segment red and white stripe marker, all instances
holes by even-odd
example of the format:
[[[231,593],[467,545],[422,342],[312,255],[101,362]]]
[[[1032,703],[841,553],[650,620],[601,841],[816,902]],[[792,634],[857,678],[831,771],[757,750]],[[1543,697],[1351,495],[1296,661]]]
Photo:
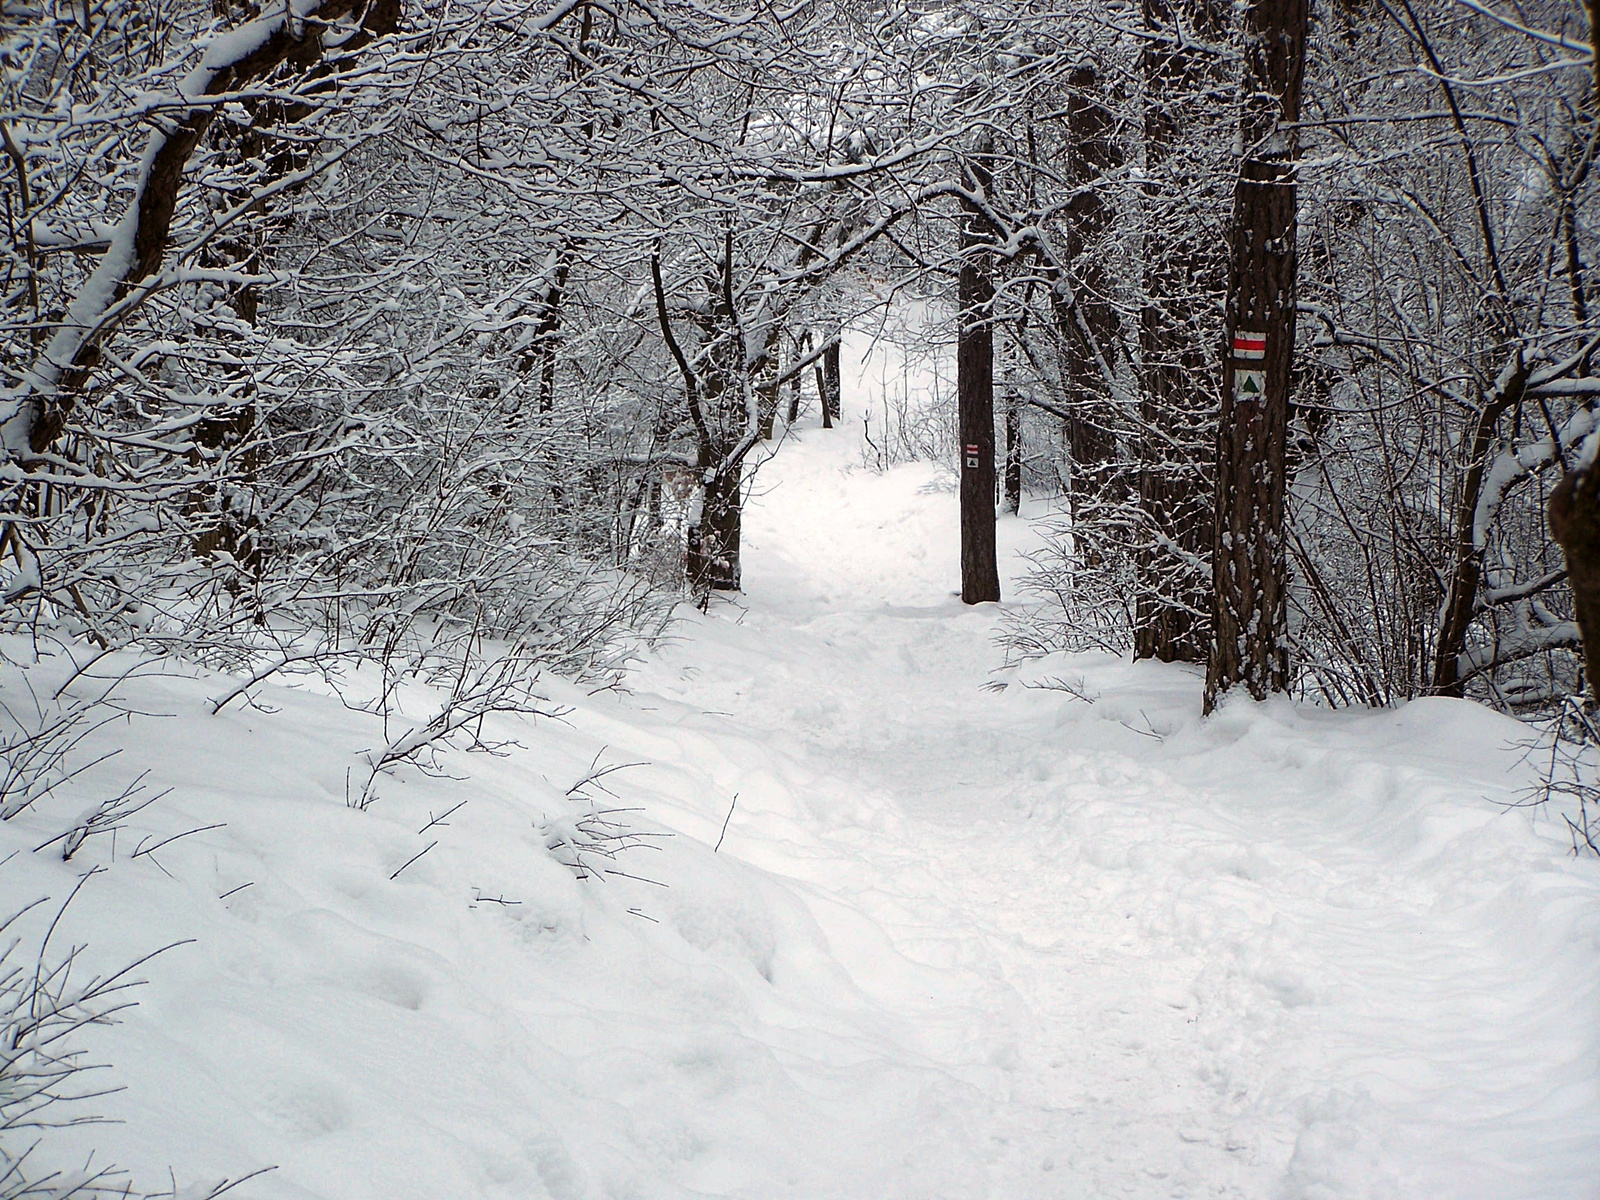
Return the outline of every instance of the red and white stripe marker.
[[[1264,332],[1241,331],[1234,332],[1232,345],[1234,358],[1242,360],[1264,360],[1266,337]]]

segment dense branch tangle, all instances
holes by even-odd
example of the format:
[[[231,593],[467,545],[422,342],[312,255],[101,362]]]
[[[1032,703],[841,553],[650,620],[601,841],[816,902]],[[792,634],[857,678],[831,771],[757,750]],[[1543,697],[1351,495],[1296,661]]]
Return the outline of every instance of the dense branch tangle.
[[[1214,3],[1148,0],[1135,15],[1085,9],[705,5],[689,0],[318,4],[92,3],[6,10],[6,177],[5,580],[12,615],[48,616],[105,641],[159,634],[175,647],[249,636],[285,613],[376,642],[420,611],[468,628],[565,643],[562,597],[636,578],[706,591],[738,585],[738,512],[758,447],[817,368],[830,418],[840,334],[865,288],[915,286],[950,302],[962,273],[982,268],[996,389],[1011,399],[1011,492],[1059,478],[1071,514],[1052,594],[1077,597],[1073,620],[1126,609],[1113,643],[1140,656],[1197,660],[1209,641],[1216,419],[1222,399],[1222,247],[1247,40]],[[1574,460],[1591,403],[1594,108],[1576,26],[1534,37],[1483,8],[1394,2],[1380,34],[1335,5],[1312,34],[1318,86],[1285,131],[1302,139],[1300,323],[1282,408],[1285,589],[1261,610],[1297,656],[1292,683],[1343,702],[1476,689],[1522,706],[1571,682],[1571,601],[1537,516],[1554,466]]]

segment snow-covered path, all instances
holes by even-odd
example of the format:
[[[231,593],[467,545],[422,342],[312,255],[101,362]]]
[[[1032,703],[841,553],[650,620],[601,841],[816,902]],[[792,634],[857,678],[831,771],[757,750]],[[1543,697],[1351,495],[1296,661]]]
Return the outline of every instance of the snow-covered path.
[[[1555,818],[1503,807],[1531,778],[1514,745],[1526,729],[1471,704],[1429,700],[1384,713],[1236,704],[1201,723],[1198,678],[1186,669],[1079,654],[1007,668],[993,638],[1002,610],[955,599],[956,501],[935,467],[861,470],[857,426],[790,439],[760,471],[747,527],[746,593],[686,619],[612,691],[548,683],[562,720],[502,718],[489,733],[516,741],[503,756],[448,754],[443,773],[395,772],[366,811],[347,808],[348,778],[385,734],[379,719],[313,677],[275,681],[213,718],[206,702],[229,682],[169,665],[125,685],[135,716],[96,735],[119,751],[85,793],[145,771],[169,795],[67,863],[35,851],[66,818],[48,803],[0,826],[7,908],[69,892],[89,866],[103,868],[63,920],[57,944],[87,943],[82,969],[112,970],[169,942],[132,1009],[88,1047],[124,1090],[93,1102],[121,1124],[64,1130],[40,1154],[58,1164],[117,1161],[143,1180],[201,1180],[274,1167],[236,1193],[243,1200],[1188,1200],[1593,1200],[1600,1195],[1600,870],[1569,855]],[[670,837],[620,859],[630,877],[579,880],[554,849],[587,795]],[[1026,519],[1000,523],[1007,574],[1035,536]],[[589,789],[570,790],[596,764],[630,764]],[[432,694],[418,687],[394,722],[430,711]],[[35,947],[54,908],[16,927]]]
[[[813,433],[765,467],[751,515],[744,604],[719,607],[683,645],[642,672],[635,685],[721,715],[722,733],[765,747],[762,771],[731,770],[723,787],[740,795],[726,849],[812,888],[830,946],[858,985],[920,1032],[923,1052],[975,1089],[923,1119],[967,1142],[974,1177],[936,1192],[953,1196],[1600,1196],[1595,880],[1491,801],[1513,798],[1516,726],[1470,705],[1427,701],[1394,713],[1336,715],[1240,704],[1201,726],[1197,677],[1182,668],[1117,663],[1100,656],[1052,660],[1017,679],[990,638],[996,610],[966,611],[953,597],[954,508],[931,470],[910,467],[881,478],[858,471],[849,432]],[[798,857],[785,835],[799,794],[822,845]],[[1023,522],[1002,526],[1003,547],[1027,541]],[[1036,683],[1063,676],[1087,701]]]

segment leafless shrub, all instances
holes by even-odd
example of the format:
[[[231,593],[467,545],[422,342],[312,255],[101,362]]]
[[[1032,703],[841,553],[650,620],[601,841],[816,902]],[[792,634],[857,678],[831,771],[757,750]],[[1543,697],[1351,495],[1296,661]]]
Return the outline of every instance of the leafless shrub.
[[[622,855],[634,850],[658,848],[654,841],[671,835],[663,831],[639,830],[628,822],[626,815],[643,811],[639,808],[607,804],[599,797],[618,798],[603,781],[612,774],[645,764],[639,763],[619,763],[600,765],[604,747],[596,755],[586,774],[567,789],[567,798],[586,804],[586,808],[541,824],[546,846],[557,860],[573,871],[579,880],[602,880],[608,876],[631,878],[660,885],[657,881],[623,870],[616,865]]]
[[[1600,732],[1595,713],[1586,708],[1579,697],[1567,697],[1557,717],[1548,721],[1538,736],[1525,744],[1526,753],[1541,765],[1541,779],[1520,802],[1520,806],[1553,808],[1567,828],[1574,856],[1600,856]]]
[[[1135,614],[1133,602],[1134,562],[1126,553],[1115,559],[1101,555],[1096,562],[1084,563],[1087,547],[1065,526],[1047,535],[1045,548],[1031,556],[1033,568],[1022,581],[1023,605],[1006,613],[999,638],[1011,658],[1026,660],[1061,651],[1097,650],[1120,654],[1132,647]]]
[[[126,715],[110,702],[109,689],[86,699],[62,692],[41,698],[28,671],[18,671],[28,701],[25,707],[0,702],[0,820],[10,820],[36,805],[42,798],[116,755],[116,750],[105,751],[81,763],[69,763],[74,754],[92,734]]]
[[[157,956],[186,943],[174,941],[107,974],[92,973],[83,966],[83,944],[56,951],[51,944],[68,909],[99,867],[84,874],[53,916],[34,949],[23,952],[30,940],[17,931],[18,924],[49,902],[44,897],[20,908],[0,923],[0,973],[0,1132],[12,1140],[0,1148],[0,1200],[162,1200],[214,1200],[254,1175],[180,1189],[174,1180],[170,1190],[152,1193],[137,1188],[122,1169],[88,1162],[76,1169],[44,1166],[37,1161],[49,1130],[103,1121],[86,1105],[120,1089],[102,1081],[109,1066],[91,1061],[81,1041],[88,1028],[111,1024],[136,1003],[130,993],[145,982],[137,973]],[[35,1138],[19,1151],[15,1150],[17,1134],[32,1130]]]
[[[352,806],[364,810],[377,798],[373,790],[378,777],[406,764],[428,772],[443,773],[438,755],[449,746],[491,754],[503,753],[512,742],[486,737],[485,720],[493,714],[518,714],[556,719],[568,712],[539,692],[540,659],[522,647],[486,651],[477,636],[470,636],[455,648],[455,655],[425,655],[407,662],[396,645],[382,660],[384,684],[376,705],[383,715],[384,747],[367,753],[369,776]],[[409,722],[400,716],[396,696],[400,683],[407,677],[429,676],[447,686],[432,713],[421,721]]]

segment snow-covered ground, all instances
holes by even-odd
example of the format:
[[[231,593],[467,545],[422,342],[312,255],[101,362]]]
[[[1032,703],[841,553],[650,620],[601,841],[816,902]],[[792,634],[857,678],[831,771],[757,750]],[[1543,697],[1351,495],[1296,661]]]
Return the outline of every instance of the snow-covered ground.
[[[1196,673],[1084,654],[1006,668],[992,638],[1001,610],[957,602],[955,496],[934,466],[862,471],[858,419],[826,435],[808,426],[761,469],[747,522],[746,593],[686,619],[617,689],[594,694],[550,680],[562,718],[500,721],[520,749],[444,759],[450,778],[400,772],[365,813],[346,806],[346,774],[381,737],[378,721],[318,687],[268,684],[214,718],[204,705],[227,681],[195,672],[142,677],[121,692],[142,713],[96,735],[124,749],[92,777],[102,787],[144,771],[171,794],[67,863],[32,848],[76,815],[53,797],[0,829],[6,911],[44,894],[60,901],[89,866],[104,865],[63,917],[52,947],[88,941],[82,966],[103,970],[180,939],[143,971],[138,1007],[82,1041],[124,1090],[83,1106],[124,1122],[52,1134],[39,1153],[55,1163],[116,1160],[149,1189],[276,1167],[235,1194],[269,1200],[783,1197],[798,1200],[1163,1197],[1575,1200],[1600,1196],[1600,869],[1573,857],[1553,817],[1507,808],[1529,781],[1524,728],[1471,704],[1433,699],[1378,713],[1235,703],[1202,723]],[[563,793],[596,763],[632,765],[601,780],[637,828],[675,833],[618,861],[626,876],[581,882],[550,852],[548,823],[588,810]],[[1004,518],[999,539],[1011,577],[1034,536],[1026,519]],[[53,913],[43,908],[22,921],[25,954]],[[220,823],[145,855],[138,842]]]

